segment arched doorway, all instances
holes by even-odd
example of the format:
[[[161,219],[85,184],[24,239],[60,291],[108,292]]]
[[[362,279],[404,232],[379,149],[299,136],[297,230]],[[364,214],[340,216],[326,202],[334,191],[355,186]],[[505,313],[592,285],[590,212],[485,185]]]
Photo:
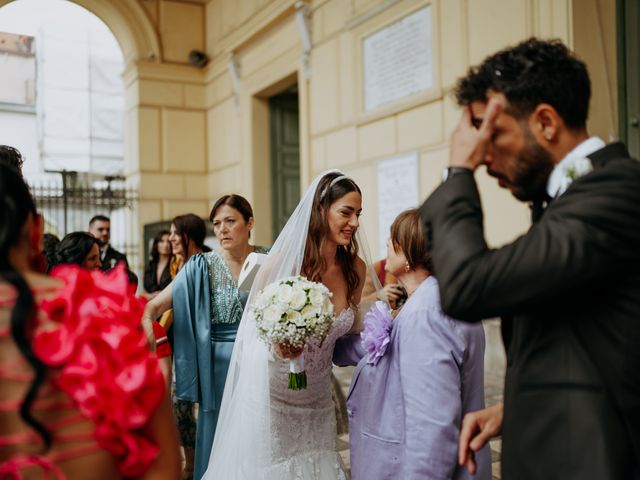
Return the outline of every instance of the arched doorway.
[[[128,186],[139,191],[139,200],[135,215],[136,225],[129,234],[128,242],[141,243],[143,225],[169,219],[178,214],[190,212],[205,216],[208,211],[209,198],[205,69],[188,65],[188,55],[191,50],[204,50],[205,38],[204,25],[205,5],[188,2],[166,2],[144,2],[137,0],[70,0],[100,18],[111,30],[122,50],[124,58],[125,116],[124,172]],[[140,254],[133,265],[139,272],[145,262]],[[0,8],[10,3],[16,0],[0,0]]]

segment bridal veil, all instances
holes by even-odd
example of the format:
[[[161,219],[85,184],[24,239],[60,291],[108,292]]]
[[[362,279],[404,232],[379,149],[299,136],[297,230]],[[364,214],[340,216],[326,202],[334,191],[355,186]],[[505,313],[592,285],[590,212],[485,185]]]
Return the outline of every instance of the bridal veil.
[[[257,274],[252,286],[236,339],[227,376],[216,432],[208,468],[203,478],[219,480],[250,480],[267,479],[272,460],[271,404],[269,378],[269,364],[272,354],[257,334],[255,320],[251,307],[258,292],[271,283],[286,277],[300,274],[304,255],[311,211],[316,190],[324,175],[339,171],[332,170],[323,173],[314,179],[278,237]],[[362,228],[358,228],[356,236],[359,246],[359,253],[369,267],[368,249]]]

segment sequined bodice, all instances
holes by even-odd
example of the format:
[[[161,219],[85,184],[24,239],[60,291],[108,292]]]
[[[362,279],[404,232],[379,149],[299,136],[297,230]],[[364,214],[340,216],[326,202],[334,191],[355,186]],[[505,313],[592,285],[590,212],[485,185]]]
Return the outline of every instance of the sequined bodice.
[[[242,297],[227,265],[222,256],[217,251],[214,251],[203,254],[208,266],[211,305],[212,324],[233,324],[238,323],[241,319],[246,298]],[[254,251],[257,253],[268,253],[266,248],[256,246]]]

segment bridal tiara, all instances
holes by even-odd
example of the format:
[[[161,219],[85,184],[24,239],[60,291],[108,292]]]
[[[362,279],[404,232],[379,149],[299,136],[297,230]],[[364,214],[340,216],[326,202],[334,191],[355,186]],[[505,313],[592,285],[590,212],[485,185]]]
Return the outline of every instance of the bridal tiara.
[[[337,183],[342,180],[347,179],[353,182],[347,175],[340,175],[332,180],[328,186],[324,188],[320,195],[319,199],[322,200],[331,188]]]

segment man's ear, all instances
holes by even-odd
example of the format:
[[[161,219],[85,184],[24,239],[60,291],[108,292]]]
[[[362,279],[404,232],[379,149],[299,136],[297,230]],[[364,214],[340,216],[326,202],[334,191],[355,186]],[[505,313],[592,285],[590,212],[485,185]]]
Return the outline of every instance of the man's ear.
[[[546,103],[542,103],[537,105],[531,114],[528,121],[530,129],[537,141],[542,145],[549,145],[554,143],[558,140],[558,136],[564,125],[562,118],[554,107]]]

